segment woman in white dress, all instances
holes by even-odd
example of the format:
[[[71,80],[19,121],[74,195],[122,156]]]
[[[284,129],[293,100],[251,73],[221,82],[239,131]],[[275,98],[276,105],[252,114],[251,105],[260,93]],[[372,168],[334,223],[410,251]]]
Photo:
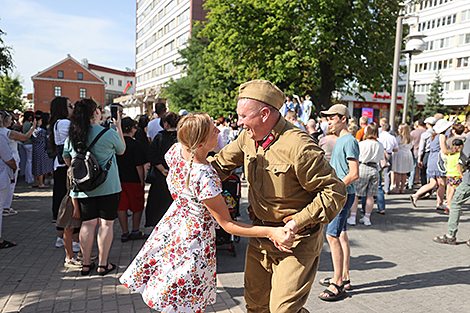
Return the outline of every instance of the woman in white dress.
[[[413,147],[413,140],[410,134],[411,130],[409,125],[403,123],[399,125],[398,130],[397,143],[398,141],[398,151],[393,153],[392,171],[395,172],[396,182],[396,188],[390,193],[404,193],[405,184],[406,180],[406,174],[412,171],[414,162],[413,157],[411,150]]]
[[[174,201],[155,228],[145,244],[120,279],[121,283],[131,290],[140,292],[146,304],[153,309],[163,312],[204,312],[207,305],[214,303],[216,298],[215,219],[226,232],[241,236],[270,238],[279,250],[289,252],[294,240],[294,234],[286,227],[253,226],[233,221],[221,192],[221,182],[214,168],[206,160],[207,153],[217,146],[218,131],[207,114],[202,113],[186,114],[178,124],[178,142],[164,155],[169,168],[167,181],[170,192]]]

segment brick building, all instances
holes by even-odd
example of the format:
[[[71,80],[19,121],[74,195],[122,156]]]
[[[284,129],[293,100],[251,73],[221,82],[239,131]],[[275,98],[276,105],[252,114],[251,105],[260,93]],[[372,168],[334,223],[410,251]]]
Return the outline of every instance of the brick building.
[[[87,98],[92,97],[98,104],[105,104],[105,82],[97,75],[69,55],[65,59],[38,73],[32,77],[34,89],[33,97],[34,101],[34,109],[49,112],[51,100],[56,96],[61,96],[68,97],[73,103],[83,98]]]

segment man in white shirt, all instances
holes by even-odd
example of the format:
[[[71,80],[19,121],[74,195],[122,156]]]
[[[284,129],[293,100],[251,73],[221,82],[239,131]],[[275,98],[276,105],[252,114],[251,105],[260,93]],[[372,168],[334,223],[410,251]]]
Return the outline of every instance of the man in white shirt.
[[[149,141],[152,142],[152,141],[157,134],[162,130],[163,130],[162,126],[160,124],[161,117],[166,113],[167,109],[165,103],[159,102],[158,101],[155,105],[155,111],[158,117],[154,119],[148,123],[147,128],[147,136]]]
[[[385,194],[388,194],[390,190],[390,185],[391,171],[393,159],[392,156],[392,152],[398,152],[398,144],[396,138],[389,133],[390,129],[390,125],[388,123],[384,123],[382,127],[382,131],[379,135],[378,141],[383,145],[390,157],[388,161],[391,165],[383,169],[384,175],[384,190]]]

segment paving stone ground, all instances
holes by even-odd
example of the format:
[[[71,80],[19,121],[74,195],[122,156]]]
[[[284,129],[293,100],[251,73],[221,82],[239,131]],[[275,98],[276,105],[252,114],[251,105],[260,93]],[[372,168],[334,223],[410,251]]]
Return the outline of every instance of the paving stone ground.
[[[434,243],[431,237],[446,233],[447,216],[435,212],[435,200],[420,200],[417,208],[413,208],[409,200],[409,194],[386,196],[387,210],[385,215],[372,214],[372,226],[368,227],[360,224],[350,228],[348,232],[351,243],[351,280],[353,288],[345,299],[332,303],[321,301],[317,296],[325,288],[318,284],[318,279],[332,276],[332,267],[328,244],[324,245],[318,272],[305,307],[311,311],[328,312],[470,312],[470,249],[464,242],[470,238],[470,223],[468,206],[464,207],[458,234],[458,245],[452,246]],[[18,210],[19,214],[3,218],[3,238],[18,243],[17,247],[0,250],[0,312],[153,312],[143,302],[139,294],[130,292],[118,283],[118,279],[142,245],[143,241],[120,242],[121,229],[118,222],[114,223],[115,237],[108,261],[118,264],[118,270],[105,276],[81,276],[78,269],[63,268],[64,248],[55,248],[56,231],[51,221],[51,190],[32,189],[21,179],[15,192],[21,197],[14,201],[12,207]],[[237,247],[238,256],[234,257],[231,253],[218,248],[218,294],[216,304],[208,308],[207,312],[246,312],[243,291],[244,250],[248,240],[243,237]],[[246,221],[246,190],[244,186],[240,221]]]

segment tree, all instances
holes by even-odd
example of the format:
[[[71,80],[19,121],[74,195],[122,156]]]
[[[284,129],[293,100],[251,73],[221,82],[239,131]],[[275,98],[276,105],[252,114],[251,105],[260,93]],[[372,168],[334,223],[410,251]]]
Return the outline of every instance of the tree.
[[[22,101],[21,101],[20,97],[22,93],[22,86],[20,81],[18,77],[13,78],[8,75],[0,76],[0,109],[5,110],[13,110],[18,109],[22,111],[24,110],[24,106]]]
[[[318,0],[207,0],[205,8],[210,10],[207,22],[201,36],[212,39],[205,53],[211,53],[211,61],[204,72],[214,74],[215,66],[224,73],[221,77],[234,79],[235,86],[252,79],[268,79],[277,85],[287,94],[309,92],[318,111],[330,106],[332,90],[342,90],[355,93],[387,89],[390,84],[393,61],[394,36],[397,18],[401,8],[400,1],[394,0],[388,1],[364,0],[352,1],[336,0],[332,1]],[[221,92],[215,89],[211,95],[205,93],[206,100]],[[216,98],[223,99],[224,95],[219,94]],[[226,97],[234,92],[225,92]],[[214,81],[218,87],[217,76]]]
[[[5,75],[14,68],[14,67],[11,50],[12,50],[12,47],[4,45],[3,38],[2,40],[1,36],[7,34],[0,29],[0,74],[5,74]]]
[[[422,113],[422,117],[428,117],[433,116],[437,113],[441,113],[445,115],[445,114],[449,113],[449,109],[443,105],[443,99],[444,101],[443,94],[443,83],[442,83],[439,71],[436,75],[435,79],[432,84],[425,103]]]
[[[214,117],[225,116],[235,111],[236,105],[235,101],[237,84],[234,81],[214,60],[214,52],[208,49],[211,40],[201,36],[202,24],[196,23],[193,28],[190,39],[189,39],[185,48],[179,51],[182,61],[176,63],[177,66],[183,66],[182,72],[186,75],[177,80],[171,79],[164,89],[163,97],[169,97],[170,109],[176,112],[184,108],[190,112],[202,111],[207,113]]]

